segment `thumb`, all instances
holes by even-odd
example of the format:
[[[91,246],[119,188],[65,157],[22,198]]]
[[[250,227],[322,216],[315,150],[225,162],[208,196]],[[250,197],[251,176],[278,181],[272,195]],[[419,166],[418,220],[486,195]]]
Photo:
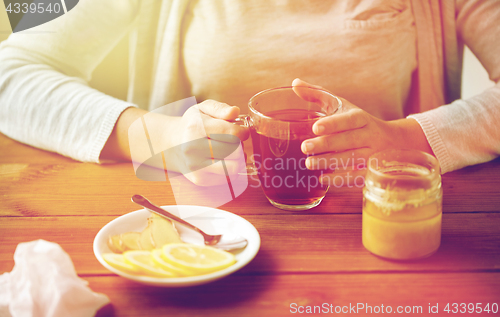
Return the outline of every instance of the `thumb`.
[[[292,86],[296,87],[294,86],[301,87],[299,86],[306,87],[311,87],[324,90],[327,90],[322,87],[317,85],[314,85],[300,79],[301,78],[297,78],[293,80],[292,85]]]
[[[301,98],[307,101],[316,102],[320,102],[321,98],[322,90],[326,91],[325,89],[319,86],[310,84],[298,78],[295,78],[292,83],[293,91]],[[314,89],[309,89],[312,88]]]
[[[298,78],[296,78],[292,83],[293,90],[297,96],[306,101],[315,103],[320,104],[327,114],[331,114],[342,108],[342,103],[341,99],[322,87],[317,85],[313,85],[306,82]]]

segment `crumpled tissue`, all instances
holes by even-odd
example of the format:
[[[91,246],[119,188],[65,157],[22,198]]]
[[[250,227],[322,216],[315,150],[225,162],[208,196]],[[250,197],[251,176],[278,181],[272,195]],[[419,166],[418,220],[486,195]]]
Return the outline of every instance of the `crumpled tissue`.
[[[70,257],[58,244],[42,240],[37,240],[29,242],[21,243],[17,246],[14,256],[15,266],[11,272],[0,275],[0,317],[10,316],[15,317],[65,317],[94,316],[97,310],[109,302],[108,296],[101,294],[95,293],[87,286],[88,282],[78,277]]]

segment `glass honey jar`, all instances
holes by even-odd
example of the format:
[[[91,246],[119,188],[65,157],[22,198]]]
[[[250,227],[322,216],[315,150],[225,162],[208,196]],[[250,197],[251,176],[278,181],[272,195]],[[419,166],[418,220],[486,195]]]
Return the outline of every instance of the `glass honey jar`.
[[[409,150],[387,150],[375,154],[370,157],[363,193],[362,230],[362,241],[365,248],[372,253],[383,258],[398,260],[407,260],[423,258],[431,255],[439,249],[441,238],[442,204],[442,192],[440,170],[437,160],[431,155],[419,151]]]

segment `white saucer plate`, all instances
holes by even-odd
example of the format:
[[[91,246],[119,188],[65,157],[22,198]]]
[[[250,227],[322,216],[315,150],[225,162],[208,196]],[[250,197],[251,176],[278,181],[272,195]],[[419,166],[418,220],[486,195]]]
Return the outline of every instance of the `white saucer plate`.
[[[143,209],[128,213],[113,220],[107,224],[99,231],[94,240],[93,247],[94,253],[98,261],[109,270],[123,277],[143,284],[164,287],[181,287],[199,285],[214,281],[233,273],[245,266],[256,256],[260,247],[260,235],[254,226],[242,217],[229,212],[214,208],[198,206],[179,205],[161,206],[166,210],[193,224],[209,234],[237,235],[242,236],[248,240],[248,245],[244,248],[232,252],[236,258],[236,263],[225,269],[208,274],[189,277],[167,278],[159,278],[128,274],[113,267],[103,260],[102,254],[111,252],[107,245],[109,237],[113,235],[133,231],[140,232],[147,227],[147,219],[152,215],[148,210]],[[202,245],[204,241],[200,235],[180,225],[176,225],[182,240],[186,242]]]

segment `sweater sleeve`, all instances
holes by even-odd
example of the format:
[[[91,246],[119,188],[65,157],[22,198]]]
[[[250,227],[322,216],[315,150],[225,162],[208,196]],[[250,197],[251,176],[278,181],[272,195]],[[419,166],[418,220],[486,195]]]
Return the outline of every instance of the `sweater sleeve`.
[[[500,0],[469,0],[467,1],[457,1],[457,11],[456,22],[458,35],[477,57],[488,72],[490,78],[496,85],[480,94],[466,100],[457,100],[451,103],[426,112],[409,116],[418,121],[424,132],[430,145],[440,164],[442,173],[485,162],[500,156],[500,92],[500,22]]]
[[[133,105],[106,95],[87,86],[93,70],[128,31],[138,11],[138,0],[82,0],[74,9],[57,19],[32,29],[13,34],[0,45],[0,132],[21,142],[43,149],[56,152],[74,159],[87,162],[99,162],[100,153],[122,111]]]

